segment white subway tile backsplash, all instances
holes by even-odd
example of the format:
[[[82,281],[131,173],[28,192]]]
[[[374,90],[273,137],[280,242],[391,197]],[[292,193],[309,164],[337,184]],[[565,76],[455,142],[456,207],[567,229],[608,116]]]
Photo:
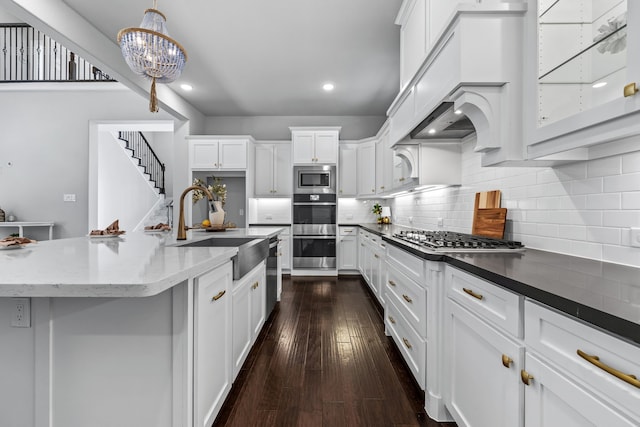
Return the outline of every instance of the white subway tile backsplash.
[[[587,178],[597,177],[601,177],[620,174],[622,171],[622,160],[620,156],[613,156],[615,157],[610,157],[599,159],[594,160],[587,163]]]
[[[606,177],[604,177],[604,192],[626,192],[637,191],[640,187],[640,172],[636,173],[631,173]]]
[[[437,218],[444,218],[444,229],[470,233],[475,192],[498,189],[502,191],[502,207],[508,208],[506,236],[523,242],[527,247],[620,263],[640,266],[640,249],[630,247],[629,227],[640,227],[640,152],[575,163],[552,168],[534,168],[502,167],[480,168],[480,155],[473,151],[473,141],[463,143],[463,166],[462,186],[396,198],[390,202],[396,224],[432,229],[437,228]],[[413,225],[407,220],[413,216]]]
[[[621,195],[618,193],[602,193],[600,194],[591,194],[587,195],[587,200],[586,209],[603,210],[613,210],[620,209],[621,201]]]
[[[636,192],[622,193],[622,209],[640,209],[640,191]]]
[[[626,154],[622,156],[622,173],[626,174],[634,172],[640,172],[640,151],[637,152]]]

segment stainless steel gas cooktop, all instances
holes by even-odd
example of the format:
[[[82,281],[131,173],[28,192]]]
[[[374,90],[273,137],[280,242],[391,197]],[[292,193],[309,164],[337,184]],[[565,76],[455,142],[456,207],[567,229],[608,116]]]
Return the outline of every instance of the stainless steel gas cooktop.
[[[408,230],[393,234],[393,237],[412,243],[428,251],[443,252],[521,252],[525,250],[524,245],[520,242],[508,240],[496,239],[480,236],[454,232],[446,231]]]

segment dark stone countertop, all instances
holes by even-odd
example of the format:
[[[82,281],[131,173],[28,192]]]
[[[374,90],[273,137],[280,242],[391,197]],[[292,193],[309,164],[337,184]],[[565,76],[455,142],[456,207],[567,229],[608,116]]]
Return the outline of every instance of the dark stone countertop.
[[[362,228],[380,236],[386,241],[424,259],[435,261],[442,261],[531,299],[540,302],[636,344],[640,344],[640,268],[532,249],[527,249],[523,252],[511,253],[451,253],[447,254],[427,252],[419,247],[391,237],[394,233],[410,228],[395,225],[357,224]]]

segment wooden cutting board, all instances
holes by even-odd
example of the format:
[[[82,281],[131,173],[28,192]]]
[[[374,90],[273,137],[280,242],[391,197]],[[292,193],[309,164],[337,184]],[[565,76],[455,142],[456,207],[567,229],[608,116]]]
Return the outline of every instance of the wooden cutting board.
[[[507,211],[507,208],[488,208],[486,209],[479,209],[475,211],[474,221],[472,230],[472,234],[487,237],[502,239],[504,235]]]
[[[476,193],[475,197],[473,221],[472,226],[472,234],[482,236],[502,239],[504,235],[504,231],[506,219],[506,209],[500,209],[501,195],[501,190],[491,190],[493,191],[480,192]]]

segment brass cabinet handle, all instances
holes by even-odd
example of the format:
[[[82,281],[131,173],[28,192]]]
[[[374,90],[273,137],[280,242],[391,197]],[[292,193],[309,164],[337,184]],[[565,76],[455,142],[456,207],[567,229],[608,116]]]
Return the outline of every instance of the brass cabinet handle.
[[[373,193],[375,193],[375,188],[374,188],[370,191]]]
[[[374,254],[375,259],[376,258],[378,258],[380,257],[376,254]]]
[[[472,290],[467,288],[463,288],[463,291],[469,295],[477,299],[481,300],[483,299],[483,295],[476,293]]]
[[[394,288],[396,285],[396,283],[392,280],[388,280],[389,285],[393,286]]]
[[[252,285],[252,289],[254,289],[254,290],[258,288],[259,284],[259,282],[257,281]]]
[[[513,362],[513,359],[504,354],[502,356],[502,363],[505,368],[509,368],[511,363]]]
[[[594,355],[589,355],[579,349],[577,351],[578,355],[590,363],[610,374],[621,380],[626,382],[632,385],[637,388],[640,388],[640,382],[635,375],[630,374],[626,374],[614,368],[607,365],[600,361],[599,357]]]
[[[363,243],[359,244],[364,247],[364,244]]]
[[[403,182],[405,179],[406,178],[401,178],[400,177],[399,182]]]
[[[410,348],[411,350],[412,346],[409,341],[405,338],[403,337],[402,339],[405,345],[409,350]]]
[[[386,249],[386,245],[382,244],[380,244],[380,247],[384,249],[385,247]]]
[[[212,302],[215,301],[219,300],[221,297],[225,295],[226,291],[227,290],[220,291],[217,295],[213,296],[211,300]]]
[[[624,92],[623,90],[624,97],[627,97],[635,95],[639,90],[635,82],[634,83],[630,83],[624,86]]]
[[[412,299],[408,296],[405,294],[402,295],[406,302],[407,301],[408,303],[412,303]]]
[[[534,377],[528,373],[528,372],[523,369],[522,371],[521,369],[521,379],[524,384],[528,386],[529,384],[530,386],[530,381],[534,379]]]
[[[385,189],[385,186],[380,186],[380,189],[383,190]]]
[[[388,316],[388,318],[392,324],[395,324],[396,322],[395,320],[392,316]]]

